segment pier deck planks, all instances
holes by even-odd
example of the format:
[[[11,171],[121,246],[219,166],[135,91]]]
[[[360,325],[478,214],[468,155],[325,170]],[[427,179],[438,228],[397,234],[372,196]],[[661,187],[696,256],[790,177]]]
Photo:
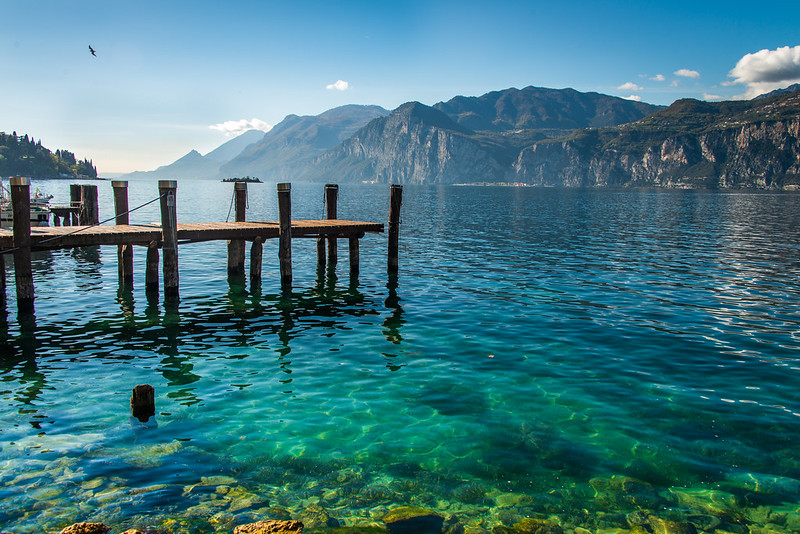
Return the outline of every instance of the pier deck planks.
[[[110,245],[145,244],[162,239],[161,226],[157,223],[142,225],[105,225],[90,227],[85,226],[31,227],[31,248],[68,248],[81,246]],[[263,239],[277,238],[279,234],[279,223],[271,222],[225,222],[203,223],[178,223],[177,228],[178,241],[251,240],[259,237]],[[292,237],[313,237],[321,235],[341,238],[360,237],[365,233],[382,233],[385,226],[381,223],[376,223],[332,219],[328,220],[292,220]],[[8,249],[13,247],[13,232],[9,229],[0,229],[0,248]]]

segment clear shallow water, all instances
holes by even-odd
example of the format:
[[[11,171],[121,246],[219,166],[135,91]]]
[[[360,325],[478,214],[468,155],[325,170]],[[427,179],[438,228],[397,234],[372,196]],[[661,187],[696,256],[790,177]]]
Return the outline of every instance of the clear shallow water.
[[[265,244],[263,285],[256,288],[226,279],[224,242],[181,246],[181,300],[176,304],[144,295],[144,251],[135,250],[136,288],[128,294],[118,292],[115,247],[50,252],[36,257],[36,317],[17,317],[12,268],[7,270],[8,298],[0,322],[0,528],[15,532],[51,531],[80,520],[100,520],[119,529],[144,527],[205,532],[268,517],[320,522],[320,507],[341,525],[378,523],[387,506],[411,503],[433,508],[478,532],[528,516],[556,518],[565,528],[629,528],[625,514],[641,509],[672,520],[715,515],[727,530],[746,524],[774,523],[789,532],[800,501],[800,288],[800,196],[792,194],[530,189],[526,188],[405,187],[399,277],[391,281],[385,273],[385,234],[362,239],[360,282],[349,281],[345,246],[336,273],[316,273],[314,240],[294,241],[294,292],[280,295],[276,243]],[[178,221],[226,220],[232,184],[180,181],[178,187]],[[341,185],[339,215],[346,219],[386,221],[389,187]],[[156,424],[143,425],[129,419],[130,390],[140,382],[156,387]],[[322,217],[322,184],[293,184],[293,218]],[[277,219],[274,184],[251,185],[248,219]],[[130,182],[131,206],[155,197],[156,183]],[[100,182],[101,219],[112,216],[111,184]],[[68,196],[68,182],[33,183],[58,198]],[[134,223],[160,219],[153,204],[131,216]]]

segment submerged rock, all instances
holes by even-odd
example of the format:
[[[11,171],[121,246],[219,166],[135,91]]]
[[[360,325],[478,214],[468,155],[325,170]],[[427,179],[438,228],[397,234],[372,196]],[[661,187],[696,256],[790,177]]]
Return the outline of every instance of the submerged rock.
[[[648,524],[650,515],[647,511],[641,510],[637,510],[627,514],[626,517],[627,524],[632,528],[642,526]]]
[[[441,534],[444,521],[444,517],[433,511],[428,509],[417,507],[408,506],[406,507],[400,507],[390,510],[382,520],[391,534]]]
[[[669,488],[670,493],[676,497],[679,505],[701,513],[717,516],[728,516],[734,514],[738,508],[735,495],[723,491],[704,488]]]
[[[697,527],[697,529],[709,532],[714,530],[721,525],[721,519],[713,515],[695,514],[687,517],[687,520]]]
[[[101,523],[82,523],[77,523],[63,529],[59,534],[105,534],[112,529],[111,528]]]
[[[564,534],[562,527],[548,520],[532,518],[525,518],[513,525],[513,532],[516,534]]]
[[[630,477],[614,475],[610,477],[598,477],[591,479],[589,483],[596,492],[596,498],[599,503],[608,506],[631,505],[639,507],[652,509],[657,508],[661,500],[655,488],[649,483]]]
[[[312,529],[330,527],[328,528],[339,527],[339,522],[337,519],[330,516],[329,512],[317,503],[312,503],[299,513],[299,518],[305,526]]]
[[[693,524],[688,522],[677,522],[665,520],[654,516],[649,517],[649,524],[654,534],[697,534],[697,530]]]
[[[299,521],[259,521],[257,522],[235,527],[234,534],[300,534],[303,530],[303,523]]]

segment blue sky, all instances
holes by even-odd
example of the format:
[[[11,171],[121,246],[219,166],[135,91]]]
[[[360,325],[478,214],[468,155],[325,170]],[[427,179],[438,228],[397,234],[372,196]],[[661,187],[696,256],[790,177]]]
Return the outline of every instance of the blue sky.
[[[378,104],[390,110],[412,99],[429,105],[460,95],[474,96],[510,87],[536,86],[594,91],[663,105],[685,97],[713,100],[739,98],[800,81],[800,2],[644,2],[522,1],[518,0],[397,2],[356,1],[318,2],[99,1],[0,0],[0,131],[27,133],[51,149],[64,148],[93,160],[101,174],[151,169],[174,161],[192,149],[207,154],[248,124],[268,128],[289,114],[314,115],[343,104]]]

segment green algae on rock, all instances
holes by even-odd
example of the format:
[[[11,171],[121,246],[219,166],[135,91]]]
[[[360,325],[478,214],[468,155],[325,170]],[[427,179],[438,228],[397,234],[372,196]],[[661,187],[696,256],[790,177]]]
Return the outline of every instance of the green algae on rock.
[[[77,523],[69,526],[60,531],[60,534],[105,534],[112,529],[102,523],[92,523],[84,522],[82,523]]]
[[[234,534],[299,534],[303,532],[303,523],[298,521],[258,521],[258,522],[237,526],[234,530]]]

